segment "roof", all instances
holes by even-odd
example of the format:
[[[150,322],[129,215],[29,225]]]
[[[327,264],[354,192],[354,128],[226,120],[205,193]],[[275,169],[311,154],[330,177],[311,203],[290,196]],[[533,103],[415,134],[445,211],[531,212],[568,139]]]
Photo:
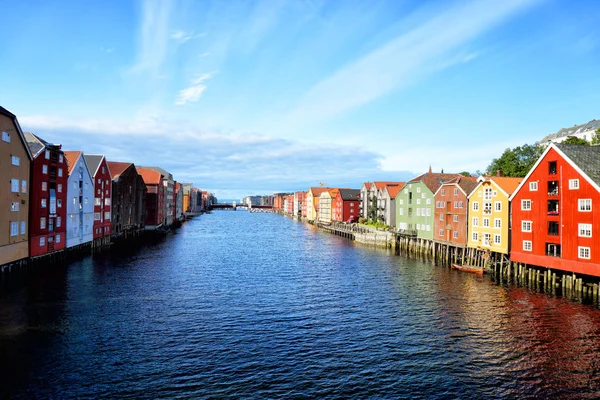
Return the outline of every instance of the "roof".
[[[71,175],[73,169],[77,162],[77,161],[82,154],[82,151],[64,151],[64,154],[67,161],[68,167],[68,174]]]
[[[387,185],[385,189],[386,189],[391,199],[395,199],[396,197],[403,187],[405,183],[403,182],[397,182],[399,183],[388,185]]]
[[[313,197],[317,197],[324,191],[329,190],[329,188],[319,187],[311,187],[309,190],[309,192],[311,192],[313,196]]]
[[[406,183],[413,183],[422,182],[429,188],[432,193],[435,193],[440,186],[445,182],[451,179],[461,177],[463,176],[459,174],[449,173],[435,173],[429,172],[414,178]]]
[[[389,185],[398,184],[402,182],[390,182],[378,181],[373,182],[373,183],[378,191]]]
[[[360,193],[360,189],[339,189],[339,193],[343,201],[344,200],[359,200]]]
[[[16,128],[22,143],[29,158],[29,160],[33,160],[33,156],[23,132],[18,121],[17,116],[12,113],[6,109],[0,106],[0,114],[2,114],[10,118],[13,122]]]
[[[556,147],[563,153],[593,181],[598,185],[600,185],[600,146],[571,145],[558,143]]]
[[[34,134],[30,132],[24,132],[24,136],[27,143],[31,152],[33,157],[35,158],[43,151],[45,147],[50,144],[38,137]]]
[[[467,196],[478,186],[478,179],[474,177],[467,177],[462,175],[459,177],[453,178],[445,182],[444,181],[444,185],[458,185],[463,191]]]
[[[107,164],[111,175],[113,180],[118,180],[119,176],[130,166],[134,164],[133,163],[127,162],[119,162],[107,161]]]
[[[84,158],[93,177],[96,173],[104,156],[102,155],[84,155]]]
[[[509,196],[515,191],[524,178],[516,177],[493,177],[495,176],[489,178],[498,186]]]
[[[173,180],[173,175],[167,171],[160,167],[154,166],[140,166],[137,168],[142,168],[151,169],[163,175],[166,179]]]
[[[162,180],[163,175],[161,173],[149,168],[143,167],[137,167],[137,171],[142,177],[146,185],[151,184],[153,184],[160,185]]]

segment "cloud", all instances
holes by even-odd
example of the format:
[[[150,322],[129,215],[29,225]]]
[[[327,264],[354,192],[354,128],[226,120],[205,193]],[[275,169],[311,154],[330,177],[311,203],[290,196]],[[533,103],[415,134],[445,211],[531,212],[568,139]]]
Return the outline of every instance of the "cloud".
[[[183,105],[187,103],[194,102],[198,101],[206,89],[208,87],[203,83],[209,79],[216,73],[212,72],[211,73],[207,73],[193,80],[191,86],[181,90],[175,102],[176,105]]]
[[[173,32],[170,36],[171,39],[175,40],[181,44],[182,44],[190,40],[202,37],[207,35],[207,33],[205,32],[197,34],[193,32],[189,33],[182,30],[178,30]]]
[[[456,56],[455,52],[491,28],[513,15],[541,0],[516,0],[494,1],[483,1],[457,2],[455,6],[440,14],[437,14],[415,28],[393,39],[358,59],[342,67],[332,75],[313,86],[286,116],[286,120],[296,121],[325,119],[363,105],[402,87],[413,84],[427,74],[457,63],[467,62],[475,58],[476,52]]]
[[[114,52],[115,49],[113,48],[108,48],[100,47],[100,50],[107,53],[111,53]]]

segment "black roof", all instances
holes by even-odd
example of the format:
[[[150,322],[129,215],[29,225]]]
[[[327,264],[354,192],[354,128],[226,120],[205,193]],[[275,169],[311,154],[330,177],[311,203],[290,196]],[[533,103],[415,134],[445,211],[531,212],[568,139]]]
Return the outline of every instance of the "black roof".
[[[103,156],[104,155],[85,155],[84,153],[84,158],[88,166],[88,168],[92,177],[94,176],[102,160]]]
[[[598,185],[600,185],[600,146],[571,145],[558,143],[556,145],[560,151],[561,151],[587,175]]]
[[[343,200],[358,200],[359,198],[360,193],[360,189],[339,189],[340,194]]]

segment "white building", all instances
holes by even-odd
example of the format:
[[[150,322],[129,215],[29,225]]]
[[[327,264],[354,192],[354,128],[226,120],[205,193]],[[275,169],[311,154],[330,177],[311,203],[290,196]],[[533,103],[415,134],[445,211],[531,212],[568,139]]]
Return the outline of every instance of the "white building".
[[[571,136],[591,142],[595,134],[595,131],[600,128],[600,120],[595,120],[595,119],[585,124],[580,125],[576,125],[570,128],[562,128],[556,133],[548,135],[541,140],[540,139],[540,144],[544,145],[548,145],[551,143],[560,143],[567,139],[567,137]]]
[[[66,247],[69,248],[93,241],[94,207],[94,190],[93,181],[84,157],[82,151],[65,151],[64,154],[68,164],[68,175],[66,230]]]

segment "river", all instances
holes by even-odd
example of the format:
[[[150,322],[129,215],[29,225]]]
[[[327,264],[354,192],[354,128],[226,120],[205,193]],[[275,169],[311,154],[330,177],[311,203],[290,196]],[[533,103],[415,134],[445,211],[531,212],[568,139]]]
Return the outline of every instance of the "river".
[[[26,285],[4,292],[0,298],[0,394],[14,398],[358,398],[597,398],[600,393],[600,309],[520,288],[496,285],[489,277],[478,277],[394,255],[388,251],[372,249],[320,231],[306,224],[274,214],[252,214],[245,211],[219,211],[193,219],[161,241],[122,253],[88,258],[36,274]]]

